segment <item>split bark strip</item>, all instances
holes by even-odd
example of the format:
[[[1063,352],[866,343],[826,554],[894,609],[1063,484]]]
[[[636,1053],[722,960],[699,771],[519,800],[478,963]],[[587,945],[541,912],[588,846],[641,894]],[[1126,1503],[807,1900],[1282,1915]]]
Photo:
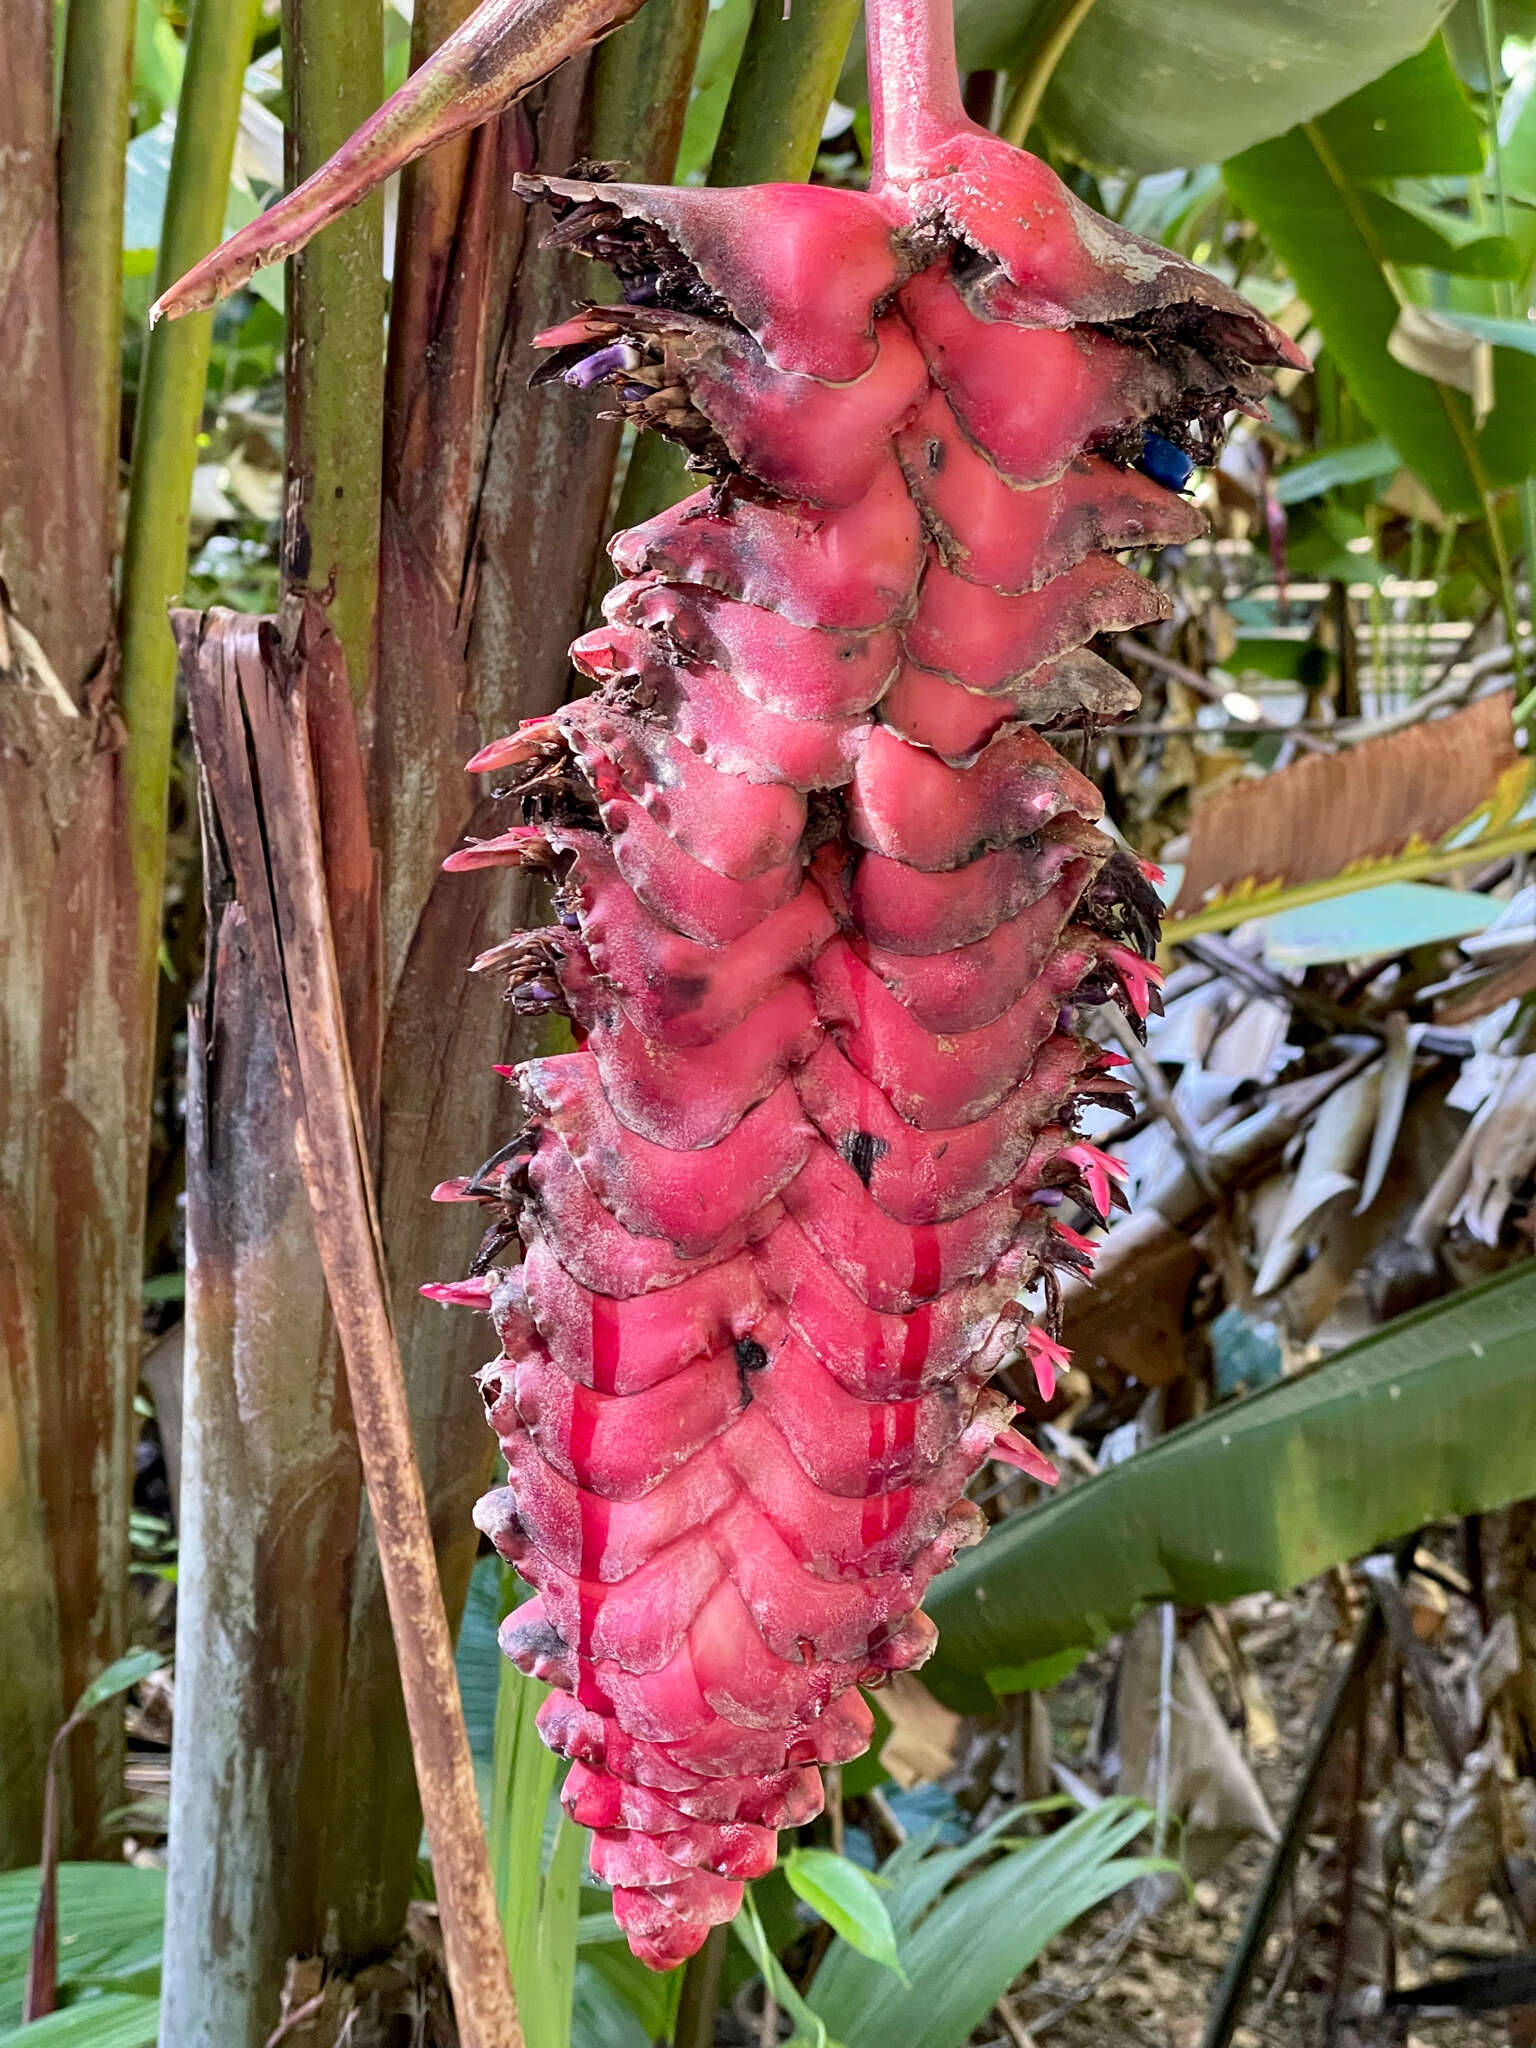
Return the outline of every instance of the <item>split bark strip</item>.
[[[522,2037],[505,1960],[425,1499],[414,1454],[403,1373],[391,1319],[367,1147],[349,1053],[327,900],[317,797],[306,725],[304,666],[288,657],[270,621],[254,637],[220,632],[217,614],[202,632],[182,616],[188,688],[207,829],[216,833],[248,922],[253,960],[272,1029],[276,1058],[351,1386],[359,1449],[376,1527],[443,1922],[448,1967],[464,2048],[521,2048]],[[300,622],[292,612],[283,622],[292,647]]]

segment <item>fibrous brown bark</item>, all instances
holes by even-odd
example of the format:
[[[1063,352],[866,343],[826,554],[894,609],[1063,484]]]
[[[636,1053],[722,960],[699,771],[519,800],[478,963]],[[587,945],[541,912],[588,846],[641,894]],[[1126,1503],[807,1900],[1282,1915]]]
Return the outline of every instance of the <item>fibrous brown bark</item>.
[[[143,1148],[142,1022],[131,964],[133,914],[123,836],[104,539],[96,512],[105,493],[70,402],[64,365],[86,375],[82,348],[65,349],[53,109],[52,9],[2,0],[0,33],[8,77],[0,103],[0,362],[0,757],[0,955],[5,993],[0,1035],[0,1632],[10,1647],[0,1688],[0,1865],[36,1858],[47,1744],[75,1697],[123,1647]],[[63,1802],[67,1854],[107,1848],[106,1814],[119,1802],[121,1728],[102,1715],[72,1739]]]

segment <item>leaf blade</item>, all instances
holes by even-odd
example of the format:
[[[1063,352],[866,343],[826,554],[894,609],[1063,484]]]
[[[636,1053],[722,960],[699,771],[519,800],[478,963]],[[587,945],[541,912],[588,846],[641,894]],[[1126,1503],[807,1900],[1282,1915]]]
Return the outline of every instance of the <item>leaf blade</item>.
[[[784,1860],[785,1877],[795,1893],[833,1929],[835,1934],[865,1957],[894,1973],[904,1984],[909,1981],[901,1962],[889,1911],[869,1873],[845,1857],[828,1850],[796,1848]]]
[[[1154,1599],[1199,1607],[1258,1590],[1284,1590],[1425,1522],[1493,1509],[1536,1490],[1536,1440],[1510,1422],[1530,1401],[1530,1325],[1536,1314],[1536,1263],[1528,1265],[1388,1325],[1313,1372],[1222,1405],[1135,1457],[999,1529],[935,1586],[929,1602],[940,1644],[924,1675],[932,1691],[962,1712],[991,1700],[984,1673],[1089,1641],[1093,1624],[1121,1628]]]

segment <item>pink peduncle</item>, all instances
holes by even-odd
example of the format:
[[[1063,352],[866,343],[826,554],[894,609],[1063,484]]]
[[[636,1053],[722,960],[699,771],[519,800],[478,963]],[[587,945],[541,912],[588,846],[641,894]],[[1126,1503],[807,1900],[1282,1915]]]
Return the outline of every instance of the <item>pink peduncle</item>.
[[[933,168],[933,157],[947,139],[971,126],[962,108],[956,59],[952,0],[867,0],[867,41],[872,128],[872,188],[888,182],[902,183]]]

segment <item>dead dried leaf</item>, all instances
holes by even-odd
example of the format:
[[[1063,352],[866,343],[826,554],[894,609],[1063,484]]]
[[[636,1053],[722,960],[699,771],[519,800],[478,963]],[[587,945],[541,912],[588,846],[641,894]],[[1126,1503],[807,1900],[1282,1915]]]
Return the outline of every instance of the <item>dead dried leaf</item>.
[[[1264,1795],[1225,1721],[1198,1660],[1188,1643],[1179,1645],[1174,1657],[1167,1786],[1170,1815],[1183,1823],[1181,1860],[1192,1877],[1214,1870],[1240,1841],[1253,1833],[1272,1843],[1279,1835]],[[1160,1617],[1155,1609],[1143,1617],[1126,1639],[1121,1661],[1117,1699],[1117,1747],[1120,1758],[1119,1791],[1154,1801],[1159,1774],[1156,1750],[1159,1721],[1161,1657]]]
[[[942,1705],[912,1672],[896,1672],[880,1695],[881,1706],[892,1728],[880,1752],[879,1761],[903,1790],[941,1777],[954,1766],[961,1717]]]
[[[1432,1846],[1417,1892],[1416,1903],[1421,1913],[1432,1922],[1454,1925],[1469,1919],[1489,1883],[1502,1850],[1501,1799],[1495,1759],[1491,1750],[1481,1749],[1469,1755],[1459,1775],[1444,1825]]]
[[[1505,1216],[1515,1193],[1536,1167],[1536,1055],[1529,1055],[1519,1061],[1488,1109],[1471,1150],[1467,1183],[1449,1220],[1463,1225],[1476,1240],[1491,1247],[1498,1244]]]
[[[1100,1267],[1098,1287],[1073,1291],[1069,1297],[1065,1337],[1079,1364],[1087,1368],[1108,1367],[1149,1387],[1167,1386],[1185,1373],[1184,1312],[1189,1289],[1201,1267],[1201,1258],[1188,1239],[1155,1209],[1147,1207],[1112,1232],[1115,1260],[1111,1270]]]
[[[1354,1193],[1363,1154],[1376,1123],[1384,1062],[1377,1061],[1339,1088],[1321,1108],[1308,1133],[1282,1217],[1264,1252],[1253,1287],[1258,1298],[1274,1292],[1284,1281],[1315,1230],[1319,1213],[1337,1198]]]
[[[1188,857],[1173,917],[1191,916],[1221,898],[1289,888],[1360,869],[1362,886],[1370,880],[1368,868],[1413,848],[1437,845],[1482,809],[1501,800],[1503,778],[1525,778],[1525,765],[1515,746],[1509,693],[1501,693],[1439,720],[1423,722],[1338,754],[1318,754],[1259,779],[1246,779],[1200,802],[1192,814]]]

